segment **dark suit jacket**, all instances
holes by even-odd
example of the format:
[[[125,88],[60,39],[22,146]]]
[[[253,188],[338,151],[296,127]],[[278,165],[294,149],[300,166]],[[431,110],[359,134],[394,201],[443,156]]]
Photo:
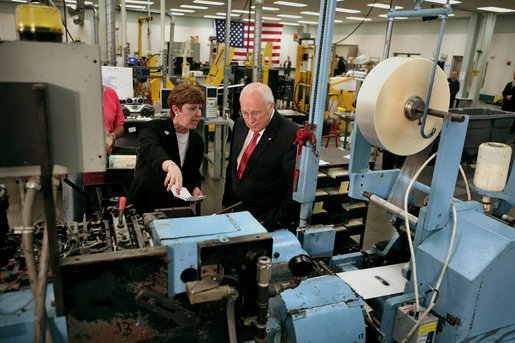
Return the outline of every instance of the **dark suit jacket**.
[[[503,102],[502,109],[506,111],[510,111],[515,112],[515,103],[513,98],[515,93],[515,87],[511,86],[514,84],[511,82],[509,82],[504,89],[502,93],[504,99]],[[512,99],[510,100],[506,100],[507,95],[512,95]]]
[[[296,147],[293,143],[296,137],[297,125],[285,118],[276,111],[247,163],[241,179],[237,178],[237,158],[242,148],[247,134],[249,130],[241,116],[235,121],[228,167],[227,165],[225,188],[222,204],[227,207],[239,202],[243,202],[243,209],[250,211],[252,215],[262,222],[269,231],[284,228],[293,228],[299,216],[298,203],[292,200],[292,190],[296,153]]]
[[[179,199],[175,199],[171,192],[167,192],[163,183],[167,174],[161,169],[162,162],[170,159],[180,166],[180,158],[175,130],[171,119],[165,120],[155,120],[147,123],[140,128],[139,135],[139,153],[135,176],[128,194],[128,203],[134,205],[139,212],[147,212],[155,209],[176,206],[185,206],[185,202]],[[200,167],[203,159],[203,140],[197,132],[190,130],[189,142],[183,166],[180,167],[183,177],[183,186],[191,192],[196,187],[201,187]]]

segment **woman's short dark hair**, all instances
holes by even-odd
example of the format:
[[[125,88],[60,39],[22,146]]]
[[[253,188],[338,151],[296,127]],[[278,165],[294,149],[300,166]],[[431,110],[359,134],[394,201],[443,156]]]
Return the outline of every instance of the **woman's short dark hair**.
[[[181,83],[174,88],[170,93],[167,100],[171,113],[170,113],[173,119],[174,114],[172,110],[171,110],[173,105],[177,106],[180,110],[185,103],[195,104],[203,104],[205,101],[205,97],[201,90],[196,87],[186,83]]]

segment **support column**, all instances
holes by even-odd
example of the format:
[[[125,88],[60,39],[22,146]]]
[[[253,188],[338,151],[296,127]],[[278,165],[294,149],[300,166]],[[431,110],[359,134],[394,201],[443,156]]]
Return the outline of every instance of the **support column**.
[[[262,14],[263,0],[256,0],[255,5],[255,15],[254,30],[253,63],[252,82],[262,82],[263,78],[262,65],[261,49],[262,35]]]
[[[299,178],[297,192],[293,193],[293,199],[301,204],[299,227],[310,225],[313,205],[315,198],[319,161],[319,157],[315,157],[314,150],[320,151],[321,146],[320,142],[322,134],[322,130],[327,96],[327,89],[333,32],[334,28],[334,24],[336,0],[320,0],[320,13],[316,44],[314,71],[311,93],[309,120],[315,127],[316,147],[311,146],[309,143],[303,148],[301,157]]]
[[[472,72],[474,60],[475,52],[475,48],[477,44],[478,37],[481,20],[480,15],[476,13],[471,15],[469,22],[467,33],[467,39],[463,56],[461,71],[465,71],[465,76],[460,86],[460,90],[458,96],[466,98],[468,97],[470,88],[469,83],[472,76]]]
[[[121,54],[123,63],[121,67],[125,67],[127,64],[127,29],[127,16],[126,5],[125,0],[121,0],[120,3],[120,38],[120,42]]]
[[[107,59],[106,61],[108,65],[115,66],[116,64],[116,47],[115,24],[115,13],[114,0],[106,0],[106,25],[107,47]]]
[[[166,59],[165,32],[165,0],[160,0],[160,14],[161,48],[161,68],[162,88],[166,88],[166,70],[165,63]]]
[[[100,6],[98,7],[99,13],[99,43],[101,52],[101,56],[102,62],[106,62],[108,58],[107,57],[107,32],[106,27],[107,29],[106,20],[106,0],[99,0],[98,5]]]
[[[483,77],[485,73],[485,68],[488,56],[488,54],[495,26],[496,19],[497,15],[493,13],[488,13],[486,16],[486,21],[482,27],[484,27],[482,41],[477,50],[480,50],[481,52],[478,57],[477,64],[474,70],[478,71],[478,75],[473,79],[469,97],[473,99],[472,102],[472,107],[476,107],[478,102],[481,88]]]
[[[229,77],[231,73],[230,60],[229,61],[230,51],[230,41],[231,19],[231,10],[232,0],[227,0],[226,15],[225,45],[224,66],[224,80],[223,103],[223,112],[221,114],[223,118],[229,118],[228,107],[228,93]]]

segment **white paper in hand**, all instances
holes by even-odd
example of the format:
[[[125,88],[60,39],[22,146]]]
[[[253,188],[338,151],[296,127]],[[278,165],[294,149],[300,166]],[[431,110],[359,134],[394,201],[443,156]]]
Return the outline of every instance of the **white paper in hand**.
[[[190,192],[184,187],[181,188],[180,194],[177,194],[177,190],[176,189],[175,184],[173,184],[171,189],[172,193],[175,197],[179,198],[185,201],[198,201],[202,200],[206,197],[205,195],[201,196],[192,196]]]

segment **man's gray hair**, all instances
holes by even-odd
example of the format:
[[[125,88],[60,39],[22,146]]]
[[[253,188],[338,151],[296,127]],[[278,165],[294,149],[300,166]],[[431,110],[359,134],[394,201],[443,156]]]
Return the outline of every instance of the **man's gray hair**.
[[[274,97],[271,88],[267,85],[262,83],[256,82],[252,83],[251,83],[244,87],[240,94],[240,103],[245,94],[251,92],[256,91],[260,93],[263,97],[264,101],[268,104],[274,103]]]

